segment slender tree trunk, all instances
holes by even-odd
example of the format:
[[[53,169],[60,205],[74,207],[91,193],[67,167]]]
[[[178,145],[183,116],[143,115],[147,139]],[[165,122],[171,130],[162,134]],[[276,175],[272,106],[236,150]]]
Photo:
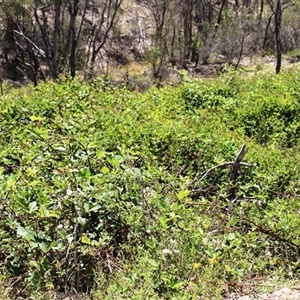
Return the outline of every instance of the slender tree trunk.
[[[234,8],[236,11],[239,7],[239,1],[237,0],[235,0]]]
[[[100,51],[106,43],[108,36],[114,25],[117,17],[117,14],[119,10],[123,0],[106,0],[104,7],[101,14],[101,18],[97,26],[93,28],[93,35],[91,43],[92,52],[90,61],[89,66],[89,72],[88,76],[90,79],[93,75],[95,62],[98,55]],[[99,45],[97,45],[100,35],[101,30],[105,31],[104,32],[101,38],[101,41]],[[108,25],[105,29],[105,22]]]
[[[186,0],[184,12],[184,41],[183,60],[183,66],[186,67],[186,62],[188,58],[189,54],[189,47],[191,43],[192,31],[192,4],[191,0]]]
[[[75,29],[75,19],[77,15],[78,7],[78,0],[74,0],[72,4],[72,2],[73,1],[69,0],[68,6],[69,10],[70,20],[69,27],[71,35],[71,47],[69,60],[70,66],[70,73],[71,77],[75,77],[76,71],[75,53],[77,44]]]
[[[277,3],[275,13],[275,31],[276,41],[277,55],[276,70],[276,74],[279,74],[280,72],[281,67],[282,49],[281,38],[280,33],[281,25],[282,11],[281,0],[277,0]]]
[[[261,0],[260,3],[260,7],[258,16],[259,24],[260,24],[262,19],[264,7],[264,0]]]
[[[41,10],[43,18],[43,22],[41,24],[40,18],[38,12],[38,3],[36,3],[35,6],[34,10],[34,14],[35,20],[38,25],[41,34],[43,45],[43,50],[45,54],[45,59],[48,67],[49,67],[51,74],[54,79],[56,78],[55,73],[53,69],[51,53],[52,51],[51,43],[49,39],[49,35],[47,31],[48,23],[48,22],[44,7],[41,8]]]
[[[58,76],[58,59],[59,55],[58,50],[59,32],[60,22],[60,11],[61,3],[60,1],[56,1],[54,5],[55,16],[53,32],[53,55],[52,60],[53,74],[55,78]]]
[[[271,24],[272,18],[274,14],[272,10],[272,13],[268,19],[267,24],[265,30],[263,45],[263,49],[266,50],[268,45],[268,34],[269,28]]]
[[[69,58],[70,64],[70,74],[72,78],[74,78],[76,74],[76,50],[81,32],[81,31],[87,8],[88,0],[85,0],[85,6],[82,14],[81,21],[77,32],[76,34],[75,21],[78,14],[79,7],[79,0],[74,0],[73,3],[73,7],[71,0],[69,0],[69,4],[70,22],[70,26],[69,26],[71,34],[71,41],[70,60]]]
[[[227,3],[227,0],[222,0],[222,2],[219,12],[217,21],[215,25],[215,33],[216,35],[219,26],[222,20],[222,13],[224,8]]]
[[[241,47],[238,60],[235,66],[235,70],[237,70],[238,67],[241,60],[243,54],[244,44],[245,36],[243,36],[241,40]]]

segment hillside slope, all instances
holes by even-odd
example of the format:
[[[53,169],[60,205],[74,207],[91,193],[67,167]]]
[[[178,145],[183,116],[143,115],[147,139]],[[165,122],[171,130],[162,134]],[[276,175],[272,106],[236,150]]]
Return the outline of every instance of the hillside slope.
[[[0,143],[0,189],[1,193],[0,214],[0,292],[7,298],[55,299],[59,296],[87,299],[223,299],[232,295],[264,294],[260,282],[275,279],[282,283],[299,278],[299,188],[300,89],[299,85],[300,73],[298,68],[279,75],[250,76],[232,71],[214,80],[195,80],[186,76],[182,85],[148,89],[145,93],[132,92],[125,87],[117,88],[104,78],[83,82],[77,79],[61,78],[59,82],[48,82],[37,86],[14,90],[3,96],[0,105],[1,136]]]

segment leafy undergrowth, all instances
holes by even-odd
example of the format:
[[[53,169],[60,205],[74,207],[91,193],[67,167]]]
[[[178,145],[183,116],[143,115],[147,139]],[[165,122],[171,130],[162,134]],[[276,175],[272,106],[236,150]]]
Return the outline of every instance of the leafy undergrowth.
[[[231,71],[218,79],[205,82],[186,79],[180,87],[153,88],[142,94],[111,86],[107,81],[101,79],[84,83],[75,80],[63,79],[58,83],[47,82],[35,88],[31,87],[4,95],[0,104],[0,191],[1,195],[0,212],[0,276],[2,297],[17,297],[50,298],[77,293],[89,299],[199,299],[219,299],[231,292],[244,292],[244,282],[274,276],[290,279],[299,276],[300,224],[299,214],[300,162],[299,146],[300,126],[300,72],[295,70],[278,76],[268,75],[262,78],[248,77]],[[235,183],[230,180],[231,163],[244,143],[248,150]]]

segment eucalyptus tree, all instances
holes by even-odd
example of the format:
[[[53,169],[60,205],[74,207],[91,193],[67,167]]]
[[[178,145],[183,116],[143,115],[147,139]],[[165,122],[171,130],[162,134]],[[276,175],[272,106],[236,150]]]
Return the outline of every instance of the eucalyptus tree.
[[[82,61],[89,61],[89,66],[94,66],[97,56],[107,40],[109,32],[114,26],[122,0],[105,0],[101,1],[81,0],[3,0],[0,4],[0,16],[2,20],[0,50],[2,54],[2,77],[7,77],[15,81],[20,81],[26,78],[37,84],[38,80],[50,77],[55,79],[62,73],[69,73],[73,78],[83,65],[78,65]]]
[[[283,51],[281,35],[282,28],[282,21],[283,11],[288,8],[294,5],[294,1],[286,0],[267,0],[270,10],[270,15],[267,24],[265,32],[264,43],[263,47],[266,49],[269,41],[275,37],[276,53],[276,65],[275,70],[276,74],[280,73],[282,60],[282,53]],[[274,17],[274,26],[272,30],[272,32],[271,39],[268,40],[268,32],[270,31],[271,23],[271,22]]]
[[[151,12],[154,22],[154,32],[152,32],[151,37],[152,46],[149,52],[148,57],[152,66],[153,77],[159,80],[161,73],[161,69],[166,61],[168,50],[168,40],[169,42],[168,29],[167,14],[170,13],[170,5],[173,0],[145,0],[140,2]]]
[[[33,10],[34,14],[34,23],[38,26],[40,41],[45,53],[45,62],[50,71],[52,77],[56,79],[59,74],[67,69],[73,78],[76,74],[76,53],[81,35],[82,29],[85,23],[85,19],[89,0],[48,0],[44,1],[38,0],[34,0]]]
[[[92,13],[89,23],[90,23],[89,28],[90,35],[88,45],[88,70],[89,68],[88,76],[89,78],[93,76],[96,61],[97,57],[107,41],[109,34],[114,27],[118,19],[118,15],[121,10],[121,5],[124,0],[105,0],[98,4],[94,3],[92,6],[92,10],[95,10],[96,6],[99,12],[95,17]]]

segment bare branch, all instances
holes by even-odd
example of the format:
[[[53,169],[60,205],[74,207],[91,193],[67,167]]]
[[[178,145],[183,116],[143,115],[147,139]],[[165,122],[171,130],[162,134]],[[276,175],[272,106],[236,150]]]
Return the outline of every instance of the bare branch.
[[[217,165],[209,169],[202,174],[199,180],[199,182],[203,180],[206,177],[214,170],[218,168],[222,168],[230,166],[235,164],[235,162],[225,162],[225,163]],[[240,162],[240,165],[248,167],[252,167],[255,165],[251,164],[242,162]]]
[[[229,166],[233,166],[231,167],[230,178],[231,183],[232,181],[232,186],[229,191],[229,197],[231,200],[235,199],[235,188],[236,180],[238,176],[238,173],[240,166],[251,167],[255,166],[254,165],[247,163],[242,162],[242,160],[247,152],[247,149],[245,145],[243,145],[236,156],[235,160],[232,162],[226,162],[215,166],[211,168],[210,168],[203,173],[198,181],[199,182],[200,182],[204,179],[214,170],[218,168],[224,168]],[[195,189],[191,191],[195,193],[199,192],[203,192],[203,189]]]
[[[46,57],[45,52],[40,48],[31,40],[27,37],[25,36],[23,32],[15,30],[12,31],[14,32],[25,39],[28,42],[38,51],[41,56],[41,57],[45,59]]]
[[[247,151],[247,149],[245,145],[243,145],[238,153],[236,157],[233,165],[232,168],[230,176],[230,180],[235,181],[238,175],[239,166]]]

